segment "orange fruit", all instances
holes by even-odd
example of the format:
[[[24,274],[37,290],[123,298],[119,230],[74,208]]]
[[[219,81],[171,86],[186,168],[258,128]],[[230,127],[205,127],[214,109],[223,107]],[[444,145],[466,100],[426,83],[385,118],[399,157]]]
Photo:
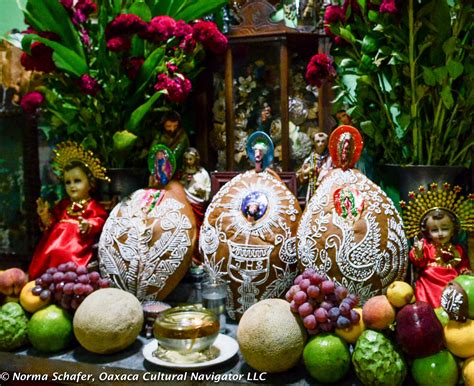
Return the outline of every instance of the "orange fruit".
[[[360,319],[358,323],[354,325],[354,324],[349,327],[341,329],[342,328],[335,328],[335,334],[342,338],[348,343],[354,344],[365,329],[365,325],[362,316],[362,308],[354,308],[354,310],[358,312],[360,316]]]
[[[464,362],[462,369],[462,375],[464,382],[465,386],[474,386],[474,357],[471,357]]]
[[[462,358],[469,358],[474,356],[474,320],[468,318],[466,322],[459,322],[452,320],[449,321],[444,328],[445,338],[445,344],[448,350],[455,355]]]
[[[30,281],[23,287],[20,293],[19,300],[20,303],[23,308],[30,313],[33,313],[45,307],[51,303],[49,299],[45,301],[41,300],[40,297],[33,294],[32,290],[35,286],[35,281]]]

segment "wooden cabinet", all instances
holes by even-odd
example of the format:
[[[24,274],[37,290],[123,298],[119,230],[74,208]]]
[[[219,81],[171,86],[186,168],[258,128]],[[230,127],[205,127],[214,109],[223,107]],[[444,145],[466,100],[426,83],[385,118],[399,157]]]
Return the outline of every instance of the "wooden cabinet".
[[[266,1],[258,0],[249,2],[240,9],[241,24],[231,27],[227,35],[229,43],[222,69],[213,72],[214,95],[213,100],[213,121],[209,136],[211,148],[217,152],[217,170],[247,170],[250,166],[247,160],[245,150],[245,140],[254,130],[263,130],[272,137],[276,149],[275,154],[274,168],[280,171],[295,171],[312,149],[308,133],[315,130],[325,130],[327,121],[327,101],[325,89],[310,88],[304,78],[307,64],[311,56],[324,49],[325,37],[316,32],[299,32],[295,29],[286,27],[283,22],[275,23],[269,21],[276,8]]]

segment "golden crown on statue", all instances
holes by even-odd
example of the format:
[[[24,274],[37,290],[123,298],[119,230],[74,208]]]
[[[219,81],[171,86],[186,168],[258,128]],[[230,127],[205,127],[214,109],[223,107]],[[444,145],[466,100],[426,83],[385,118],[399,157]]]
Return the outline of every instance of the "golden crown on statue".
[[[408,195],[410,202],[400,201],[405,231],[408,238],[414,237],[420,232],[423,219],[430,212],[437,209],[442,209],[451,213],[457,218],[460,228],[469,231],[474,231],[474,194],[470,194],[466,197],[462,196],[458,196],[461,191],[461,186],[454,186],[451,190],[451,185],[445,182],[440,188],[437,183],[432,183],[428,189],[420,185],[418,194],[412,191]]]
[[[104,180],[110,182],[110,180],[106,175],[106,168],[102,166],[100,160],[94,156],[93,152],[89,150],[85,150],[82,145],[71,141],[66,141],[58,144],[53,151],[54,155],[52,159],[52,168],[55,173],[61,176],[64,174],[64,168],[72,162],[74,161],[78,161],[85,165],[91,172],[94,178]]]

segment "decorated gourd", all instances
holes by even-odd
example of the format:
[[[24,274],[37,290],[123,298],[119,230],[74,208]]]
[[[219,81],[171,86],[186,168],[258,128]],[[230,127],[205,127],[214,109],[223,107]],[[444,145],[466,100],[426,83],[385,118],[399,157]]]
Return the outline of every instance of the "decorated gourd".
[[[273,153],[271,141],[269,137],[260,132],[256,132],[248,140],[248,148],[249,158],[256,163],[256,169],[238,175],[224,185],[213,198],[206,212],[200,235],[199,245],[207,272],[215,279],[224,279],[229,282],[226,309],[231,318],[240,319],[241,315],[256,302],[263,299],[281,297],[291,285],[296,275],[297,263],[296,258],[295,239],[297,224],[301,211],[297,199],[293,194],[272,170],[265,169],[271,160]]]
[[[159,149],[151,152],[157,155],[155,163],[151,162],[152,185],[157,188],[141,189],[136,191],[117,205],[111,212],[102,232],[99,243],[99,262],[101,274],[110,279],[116,286],[133,294],[142,302],[147,301],[162,300],[170,293],[184,276],[189,266],[196,243],[197,235],[195,219],[191,206],[188,202],[182,185],[176,181],[167,182],[174,171],[175,162],[172,153],[164,146],[158,145]],[[171,169],[170,173],[160,175],[158,168],[165,170]],[[173,161],[171,166],[166,166],[168,160]]]
[[[308,204],[301,218],[297,234],[297,252],[299,263],[303,268],[314,268],[360,296],[362,302],[371,297],[382,293],[394,280],[401,280],[405,277],[408,260],[408,248],[401,218],[393,203],[379,187],[358,170],[353,168],[362,151],[363,143],[360,133],[353,127],[344,125],[337,128],[331,135],[329,146],[330,153],[336,168],[330,171],[323,180]]]

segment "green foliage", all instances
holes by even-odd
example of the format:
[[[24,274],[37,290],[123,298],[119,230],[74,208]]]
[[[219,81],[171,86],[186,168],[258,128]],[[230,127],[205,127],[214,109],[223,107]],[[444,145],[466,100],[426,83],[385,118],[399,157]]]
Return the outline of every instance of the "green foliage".
[[[346,22],[338,22],[330,26],[331,32],[345,41],[341,45],[333,44],[331,49],[337,68],[335,108],[345,107],[367,138],[366,143],[370,152],[383,162],[407,164],[448,165],[469,165],[473,142],[472,125],[474,112],[473,85],[473,56],[472,39],[474,14],[472,3],[465,0],[440,0],[422,1],[408,0],[400,3],[399,13],[381,13],[377,6],[367,7],[366,1],[358,1],[361,10],[346,10]]]
[[[225,5],[227,0],[95,0],[98,12],[79,26],[72,22],[71,16],[58,0],[28,0],[23,12],[27,21],[39,34],[33,33],[24,35],[20,46],[28,54],[37,41],[53,49],[53,60],[58,70],[50,74],[42,73],[42,83],[35,89],[44,95],[46,101],[42,106],[40,127],[52,143],[67,139],[76,141],[99,154],[108,167],[135,166],[143,163],[143,148],[148,148],[157,130],[157,122],[162,111],[176,107],[164,97],[165,92],[153,89],[158,74],[166,72],[168,62],[178,67],[177,72],[192,81],[199,73],[205,56],[202,44],[198,43],[193,52],[185,52],[177,47],[179,43],[174,36],[163,42],[151,42],[134,35],[129,52],[113,52],[107,49],[105,34],[107,25],[120,14],[135,14],[148,23],[154,16],[167,15],[175,19],[189,21],[201,18]],[[87,94],[81,91],[78,80],[86,74],[98,81],[100,92]],[[132,57],[145,59],[136,76],[129,78],[124,64]],[[41,32],[54,32],[59,38],[53,40]],[[83,31],[89,36],[90,44],[83,43]],[[10,41],[18,46],[17,36],[13,36]]]

